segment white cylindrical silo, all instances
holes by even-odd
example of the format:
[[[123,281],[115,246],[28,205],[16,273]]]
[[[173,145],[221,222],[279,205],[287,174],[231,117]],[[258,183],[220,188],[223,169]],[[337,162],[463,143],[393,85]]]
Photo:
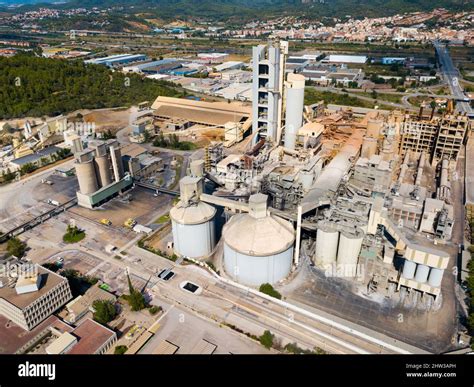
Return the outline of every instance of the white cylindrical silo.
[[[286,108],[285,131],[285,147],[294,151],[295,147],[297,134],[302,125],[303,121],[304,97],[305,79],[304,75],[291,73],[287,75],[286,92]]]
[[[436,268],[431,268],[428,281],[429,285],[433,287],[440,287],[441,285],[442,280],[444,272],[444,270]]]
[[[342,264],[355,265],[357,264],[359,255],[361,250],[363,239],[363,231],[359,229],[354,228],[353,230],[347,231],[345,230],[340,233],[337,261],[337,265]]]
[[[178,255],[193,258],[199,258],[208,256],[215,247],[215,234],[214,217],[216,212],[215,208],[205,203],[200,201],[196,203],[185,203],[180,201],[170,210],[170,217],[172,222],[172,226],[174,249]]]
[[[264,283],[274,284],[287,276],[290,272],[292,264],[295,237],[295,233],[291,223],[278,217],[267,214],[266,200],[268,196],[261,194],[251,196],[249,202],[250,210],[249,214],[238,214],[233,216],[223,229],[224,251],[224,267],[227,274],[234,280],[245,285],[257,287]]]
[[[310,189],[313,183],[314,179],[314,175],[313,171],[306,171],[302,170],[299,174],[299,179],[302,185],[303,190],[307,191],[308,190]]]
[[[97,171],[97,177],[99,181],[99,185],[102,187],[106,187],[112,183],[112,179],[110,162],[106,154],[105,156],[100,156],[95,158],[96,167]]]
[[[75,165],[76,173],[79,185],[79,189],[81,193],[85,195],[93,193],[98,190],[98,184],[94,162],[94,160],[89,160],[84,162],[77,162]]]
[[[415,275],[415,280],[420,283],[424,283],[427,281],[429,272],[430,271],[430,267],[425,265],[419,264],[418,263]]]
[[[336,262],[337,252],[339,240],[339,233],[337,229],[332,225],[328,222],[320,222],[318,226],[315,252],[315,256],[314,260],[317,265],[322,265],[331,264]]]
[[[413,279],[415,274],[416,269],[416,265],[417,266],[415,262],[408,260],[405,259],[403,270],[402,274],[403,278],[408,279]]]

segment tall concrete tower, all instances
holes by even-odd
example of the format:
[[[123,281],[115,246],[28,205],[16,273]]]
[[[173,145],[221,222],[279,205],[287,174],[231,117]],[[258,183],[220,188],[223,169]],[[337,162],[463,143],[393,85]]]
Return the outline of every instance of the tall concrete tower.
[[[285,130],[285,147],[294,150],[295,148],[297,134],[302,125],[303,121],[305,78],[302,74],[289,73],[287,77],[286,90],[286,107]]]
[[[257,138],[257,132],[260,136],[276,142],[281,136],[282,106],[285,67],[286,57],[288,53],[288,42],[284,41],[279,41],[254,47],[253,48],[253,123],[252,130],[255,143]]]

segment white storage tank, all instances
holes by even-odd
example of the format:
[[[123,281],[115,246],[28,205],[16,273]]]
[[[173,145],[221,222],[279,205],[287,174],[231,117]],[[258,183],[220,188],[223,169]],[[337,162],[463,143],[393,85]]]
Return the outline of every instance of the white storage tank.
[[[444,272],[444,270],[436,268],[431,268],[429,275],[428,282],[430,286],[435,287],[440,287],[441,285],[442,280]]]
[[[182,256],[198,259],[210,255],[215,246],[215,230],[214,217],[216,213],[215,208],[199,200],[200,195],[202,192],[202,178],[188,177],[181,178],[180,185],[181,196],[179,202],[170,210],[170,216],[172,223],[173,240],[175,253]]]
[[[430,271],[430,267],[425,265],[419,264],[418,263],[417,268],[415,275],[415,280],[420,283],[424,283],[427,281],[429,272]]]
[[[339,238],[339,233],[335,226],[329,222],[323,221],[318,223],[317,237],[316,241],[315,256],[315,264],[323,266],[324,265],[331,264],[336,262],[337,253]]]
[[[357,264],[362,245],[364,234],[362,230],[358,228],[353,228],[355,229],[341,231],[339,241],[339,245],[337,259],[337,264],[346,264],[355,265]]]
[[[290,272],[292,264],[295,237],[295,233],[291,223],[278,217],[267,214],[267,195],[257,194],[251,196],[249,200],[249,214],[235,214],[224,227],[223,231],[224,247],[224,267],[227,274],[234,280],[245,285],[257,287],[264,283],[274,284],[287,276]]]
[[[415,262],[408,260],[405,259],[403,270],[402,274],[403,278],[408,279],[413,279],[415,274],[417,264]]]

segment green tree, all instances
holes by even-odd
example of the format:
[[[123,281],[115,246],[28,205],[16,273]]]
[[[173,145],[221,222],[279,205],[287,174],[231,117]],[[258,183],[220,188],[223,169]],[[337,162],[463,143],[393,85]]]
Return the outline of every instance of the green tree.
[[[16,178],[16,173],[12,172],[11,171],[8,167],[5,173],[5,170],[2,175],[3,181],[8,183],[9,182],[10,182]]]
[[[115,305],[112,301],[108,300],[95,300],[92,305],[95,312],[93,316],[94,320],[102,324],[106,324],[113,320],[116,316],[116,310]]]
[[[274,289],[272,285],[268,283],[267,283],[260,285],[259,291],[272,297],[279,299],[283,298],[282,297],[280,293]]]
[[[37,166],[35,164],[31,163],[26,163],[20,167],[20,174],[23,175],[30,173],[36,170],[37,168]]]
[[[268,349],[272,347],[273,345],[274,336],[269,330],[265,330],[263,334],[259,337],[259,341],[264,347]]]
[[[124,345],[120,345],[115,347],[114,352],[115,355],[121,355],[125,354],[125,353],[128,349],[128,347]]]
[[[154,315],[162,310],[163,309],[159,306],[154,306],[156,305],[152,306],[148,309],[148,310],[151,315]]]
[[[80,229],[76,226],[68,225],[66,231],[66,232],[63,237],[63,241],[67,243],[76,243],[80,241],[85,238],[85,231],[84,231]]]
[[[24,254],[26,252],[27,244],[21,241],[19,238],[14,237],[10,239],[9,239],[7,243],[7,252],[11,255],[12,255],[18,258],[21,258]]]

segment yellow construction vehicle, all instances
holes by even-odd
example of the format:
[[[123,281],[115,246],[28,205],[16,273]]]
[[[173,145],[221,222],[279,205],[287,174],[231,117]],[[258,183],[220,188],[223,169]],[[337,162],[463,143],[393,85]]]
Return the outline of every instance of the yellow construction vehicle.
[[[129,218],[124,222],[124,226],[128,228],[133,228],[137,223],[137,221],[131,218]]]
[[[105,219],[101,219],[100,222],[102,224],[108,226],[109,226],[113,223],[108,219],[104,218]]]

